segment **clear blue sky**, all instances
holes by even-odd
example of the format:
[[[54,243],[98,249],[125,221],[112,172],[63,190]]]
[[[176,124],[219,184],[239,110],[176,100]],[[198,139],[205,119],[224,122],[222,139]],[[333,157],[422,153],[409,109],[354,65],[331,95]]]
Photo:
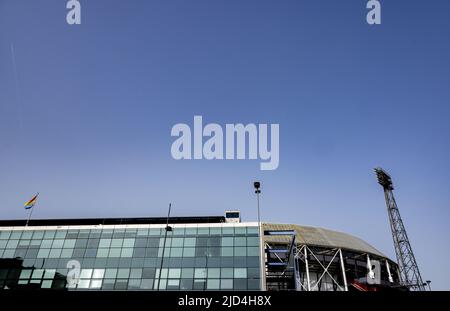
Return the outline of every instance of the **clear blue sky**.
[[[175,215],[222,215],[225,209],[241,209],[244,220],[256,220],[256,212],[252,181],[257,179],[262,181],[262,208],[264,220],[319,226],[351,233],[366,240],[391,257],[395,258],[382,190],[371,169],[380,165],[392,174],[396,188],[395,194],[424,278],[431,279],[433,289],[449,289],[450,270],[447,260],[450,256],[450,136],[450,2],[446,0],[420,1],[382,1],[382,26],[368,26],[365,20],[365,0],[355,1],[282,0],[102,1],[82,0],[82,25],[67,26],[65,0],[39,1],[0,0],[0,219],[26,218],[23,203],[39,190],[41,195],[34,214],[36,218],[141,216],[163,216],[170,201]],[[170,157],[171,127],[180,121],[192,124],[194,115],[202,115],[205,122],[230,123],[280,123],[280,167],[274,171],[259,171],[259,161],[175,161]],[[17,77],[16,82],[11,48],[14,44]]]

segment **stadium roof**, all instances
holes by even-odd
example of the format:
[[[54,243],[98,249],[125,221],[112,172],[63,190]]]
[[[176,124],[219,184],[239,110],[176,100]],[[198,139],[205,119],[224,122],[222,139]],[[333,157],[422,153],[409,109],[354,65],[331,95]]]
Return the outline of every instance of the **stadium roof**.
[[[297,243],[313,246],[317,246],[330,248],[335,247],[360,252],[367,253],[387,258],[385,255],[369,244],[361,239],[351,235],[344,233],[326,229],[315,227],[303,226],[291,224],[278,224],[264,223],[263,226],[264,230],[294,230],[297,232],[296,239]],[[291,237],[287,236],[278,236],[277,235],[264,237],[266,241],[274,242],[287,243]]]

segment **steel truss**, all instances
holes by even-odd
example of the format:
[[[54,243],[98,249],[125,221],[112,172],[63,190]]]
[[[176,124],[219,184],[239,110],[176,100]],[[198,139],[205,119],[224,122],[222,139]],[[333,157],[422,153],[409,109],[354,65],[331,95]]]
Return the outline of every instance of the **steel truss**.
[[[295,249],[294,258],[295,276],[296,290],[305,291],[312,291],[319,290],[321,282],[326,275],[332,282],[333,287],[341,291],[348,291],[348,287],[345,269],[345,265],[341,249],[337,248],[328,250],[321,250],[320,253],[314,252],[311,248],[306,245],[302,245]],[[330,272],[331,269],[336,269],[337,264],[340,271],[342,279],[342,282],[338,282],[335,275]],[[320,276],[315,280],[311,280],[310,273],[311,266],[314,266],[315,273],[319,272]],[[319,256],[331,258],[330,260],[319,260]],[[304,270],[304,275],[300,272]],[[303,265],[305,269],[301,269]]]
[[[301,243],[297,243],[296,232],[292,230],[265,230],[265,244],[264,242],[266,287],[267,290],[327,291],[348,291],[350,286],[352,290],[368,291],[398,287],[398,278],[391,273],[391,264],[388,259],[377,255],[354,251],[337,247],[326,247]],[[396,264],[392,267],[396,270]]]

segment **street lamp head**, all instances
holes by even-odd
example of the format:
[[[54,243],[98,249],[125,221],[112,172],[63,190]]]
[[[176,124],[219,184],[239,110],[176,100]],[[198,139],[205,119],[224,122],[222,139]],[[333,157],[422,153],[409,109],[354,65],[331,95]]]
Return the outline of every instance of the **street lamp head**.
[[[257,182],[254,182],[255,193],[261,193],[260,188],[260,182],[256,181]]]
[[[255,181],[253,184],[253,185],[255,188],[255,193],[261,193],[261,190],[258,189],[261,187],[261,183],[259,181]]]

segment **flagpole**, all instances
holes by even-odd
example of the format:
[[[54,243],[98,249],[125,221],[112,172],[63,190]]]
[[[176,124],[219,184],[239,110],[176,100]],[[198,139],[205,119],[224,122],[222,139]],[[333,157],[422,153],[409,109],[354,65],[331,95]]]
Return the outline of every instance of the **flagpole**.
[[[26,227],[27,227],[31,218],[34,208],[34,205],[30,210],[28,218],[26,223]]]
[[[31,219],[35,205],[37,204],[37,199],[36,201],[33,206],[34,207],[31,207],[28,218],[26,223],[26,227],[28,227],[30,219]],[[36,199],[39,194],[39,191],[36,195]]]

